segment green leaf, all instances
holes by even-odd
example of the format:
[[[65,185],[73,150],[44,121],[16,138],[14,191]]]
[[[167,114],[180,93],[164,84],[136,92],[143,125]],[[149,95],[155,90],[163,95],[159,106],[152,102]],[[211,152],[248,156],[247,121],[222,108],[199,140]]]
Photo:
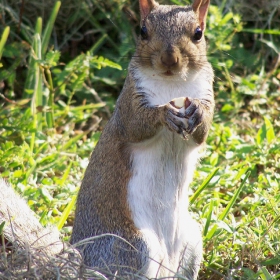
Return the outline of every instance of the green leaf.
[[[275,138],[275,134],[274,129],[271,122],[270,121],[267,117],[264,117],[264,123],[260,129],[259,130],[257,134],[257,139],[256,139],[258,144],[261,145],[266,138],[267,141],[269,145]]]
[[[266,137],[269,144],[275,139],[275,134],[273,126],[269,119],[266,117],[264,117],[266,129]]]
[[[280,256],[276,257],[272,259],[269,259],[262,262],[260,263],[264,266],[266,266],[279,265],[280,263]]]
[[[261,145],[265,139],[266,137],[265,125],[262,125],[262,126],[258,131],[256,139],[258,145]]]
[[[230,104],[227,104],[223,105],[223,106],[221,110],[223,112],[228,112],[234,109],[234,108],[235,107]]]
[[[233,18],[233,14],[234,13],[230,12],[226,14],[219,23],[220,27],[221,26],[227,25],[225,24]]]
[[[122,67],[118,64],[108,59],[101,56],[99,57],[93,57],[90,62],[93,67],[100,69],[103,67],[109,67],[114,68],[120,70],[122,70]]]
[[[59,181],[59,185],[62,186],[64,185],[68,177],[72,166],[72,162],[70,162],[70,163],[66,169],[62,177]]]
[[[56,66],[59,61],[60,57],[60,52],[58,51],[51,51],[47,52],[45,59],[47,65],[51,66],[49,67]]]
[[[17,170],[13,173],[13,177],[16,178],[20,178],[23,174],[22,170]]]
[[[223,230],[227,231],[227,232],[232,234],[233,232],[229,225],[223,221],[222,220],[218,220],[217,223],[217,225],[219,229],[223,229]]]
[[[40,191],[43,198],[46,202],[50,202],[54,199],[53,198],[49,192],[46,187],[44,187],[44,186],[40,188]]]
[[[48,211],[46,210],[45,209],[41,215],[39,222],[44,225],[46,224],[45,221],[45,219],[47,215]]]

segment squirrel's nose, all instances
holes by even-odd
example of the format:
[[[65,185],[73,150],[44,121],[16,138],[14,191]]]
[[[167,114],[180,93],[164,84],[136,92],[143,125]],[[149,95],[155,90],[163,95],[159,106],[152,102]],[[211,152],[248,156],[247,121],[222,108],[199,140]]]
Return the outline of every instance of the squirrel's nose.
[[[167,51],[163,53],[161,57],[161,63],[165,66],[169,68],[177,65],[179,61],[179,57],[177,56],[176,52],[172,51]]]

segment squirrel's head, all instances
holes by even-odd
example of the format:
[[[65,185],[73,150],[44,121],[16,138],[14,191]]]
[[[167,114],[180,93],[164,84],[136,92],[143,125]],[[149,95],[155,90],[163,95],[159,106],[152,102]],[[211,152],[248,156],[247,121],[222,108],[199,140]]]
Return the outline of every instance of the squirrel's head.
[[[181,78],[186,79],[190,71],[196,71],[204,67],[207,62],[206,53],[206,46],[204,37],[204,33],[206,25],[205,22],[210,0],[194,0],[193,6],[188,6],[160,5],[153,0],[139,0],[141,17],[141,32],[139,37],[135,56],[134,59],[140,69],[150,75],[157,76],[163,78]]]

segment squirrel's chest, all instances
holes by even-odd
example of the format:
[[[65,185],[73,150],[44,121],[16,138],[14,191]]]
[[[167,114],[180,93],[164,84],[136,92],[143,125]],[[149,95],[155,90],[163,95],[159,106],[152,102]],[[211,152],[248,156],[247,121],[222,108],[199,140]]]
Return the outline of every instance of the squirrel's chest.
[[[190,73],[187,80],[176,80],[171,79],[161,80],[154,79],[146,76],[142,73],[138,73],[139,80],[137,84],[138,87],[145,91],[146,95],[146,98],[150,105],[154,106],[161,105],[165,104],[169,102],[173,99],[181,97],[188,97],[200,99],[206,98],[208,93],[211,88],[211,83],[202,75]]]

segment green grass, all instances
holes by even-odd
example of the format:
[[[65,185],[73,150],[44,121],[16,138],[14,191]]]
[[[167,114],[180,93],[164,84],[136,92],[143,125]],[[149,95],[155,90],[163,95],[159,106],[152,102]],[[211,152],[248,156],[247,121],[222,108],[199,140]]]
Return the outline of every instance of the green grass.
[[[28,13],[28,4],[20,19],[18,8],[12,1],[0,6],[3,24],[0,30],[0,174],[9,181],[22,196],[26,198],[31,208],[39,215],[41,224],[56,224],[67,240],[71,231],[75,198],[91,152],[98,141],[102,129],[114,107],[115,100],[122,86],[130,56],[134,47],[134,38],[136,31],[137,0],[129,2],[113,0],[101,1],[82,1],[79,10],[75,5],[68,18],[65,4],[58,2],[41,14]],[[196,172],[192,186],[191,209],[201,224],[204,238],[204,261],[199,279],[280,279],[279,207],[280,203],[280,123],[279,114],[280,64],[279,35],[277,22],[244,22],[245,14],[237,14],[237,8],[223,1],[222,6],[211,6],[207,24],[207,36],[209,43],[209,58],[215,70],[215,82],[216,108],[214,120],[208,139],[204,157]],[[264,11],[264,19],[274,18],[275,14]],[[76,44],[76,38],[88,31],[91,37],[85,36]],[[164,1],[178,4],[184,1]],[[73,27],[71,32],[65,26]]]

